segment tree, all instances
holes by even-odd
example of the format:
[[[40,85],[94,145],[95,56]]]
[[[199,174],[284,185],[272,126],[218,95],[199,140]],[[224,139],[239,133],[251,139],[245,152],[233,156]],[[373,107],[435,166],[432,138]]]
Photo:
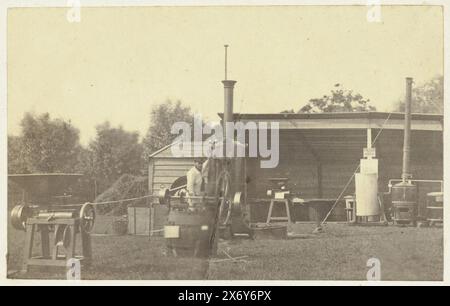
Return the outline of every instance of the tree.
[[[8,160],[10,168],[12,172],[24,172],[28,173],[37,172],[44,172],[48,173],[55,172],[72,172],[76,164],[79,151],[81,147],[79,143],[79,130],[70,124],[72,123],[59,119],[51,119],[48,113],[37,115],[26,113],[21,122],[21,137],[9,137]]]
[[[22,137],[8,135],[8,142],[7,146],[8,146],[7,152],[8,168],[8,173],[12,174],[25,173],[29,172],[26,167],[24,160],[22,145]]]
[[[420,86],[412,88],[412,104],[411,108],[412,112],[417,113],[430,113],[443,114],[444,109],[443,94],[443,76],[440,75],[433,78],[429,81]],[[397,102],[394,110],[397,111],[404,112],[404,99],[401,99]]]
[[[179,100],[175,103],[169,100],[164,103],[156,106],[151,110],[150,121],[150,125],[146,135],[143,141],[144,147],[144,156],[146,157],[155,151],[171,143],[178,135],[171,134],[171,127],[176,122],[186,122],[193,125],[194,118],[189,106],[183,106]]]
[[[78,161],[75,167],[74,172],[78,173],[83,174],[83,178],[82,176],[73,187],[74,193],[76,195],[85,202],[88,201],[92,201],[96,198],[97,194],[96,182],[95,177],[96,177],[95,172],[93,160],[93,152],[88,148],[82,147],[79,152],[78,157]]]
[[[355,93],[351,90],[344,89],[340,83],[334,85],[335,89],[331,90],[331,94],[325,95],[321,98],[310,99],[308,103],[299,110],[298,113],[311,113],[334,112],[355,112],[374,111],[377,109],[369,104],[370,100],[363,98],[361,94]]]
[[[90,154],[85,152],[84,161],[85,165],[91,168],[90,172],[97,185],[97,193],[100,193],[110,186],[123,174],[139,174],[142,166],[142,146],[139,142],[139,134],[136,132],[127,132],[120,126],[116,128],[110,126],[108,121],[96,127],[96,138],[89,145]]]

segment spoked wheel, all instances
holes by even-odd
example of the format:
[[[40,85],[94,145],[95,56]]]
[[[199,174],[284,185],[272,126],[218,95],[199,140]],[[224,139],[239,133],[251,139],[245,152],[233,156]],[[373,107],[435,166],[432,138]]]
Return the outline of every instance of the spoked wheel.
[[[219,211],[218,216],[218,222],[219,226],[226,226],[230,225],[232,211],[233,205],[231,187],[231,177],[228,171],[224,171],[220,174],[216,190],[216,194],[218,198]]]
[[[83,232],[87,234],[90,234],[94,226],[95,219],[96,215],[95,209],[93,205],[89,203],[85,203],[82,207],[80,211],[80,227]]]

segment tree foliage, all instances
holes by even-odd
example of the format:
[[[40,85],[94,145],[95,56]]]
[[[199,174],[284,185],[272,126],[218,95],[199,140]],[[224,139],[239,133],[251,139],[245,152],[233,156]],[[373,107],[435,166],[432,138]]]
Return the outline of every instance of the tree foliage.
[[[8,148],[7,152],[8,168],[8,173],[16,174],[19,173],[25,173],[29,172],[25,164],[24,159],[22,147],[22,138],[19,136],[12,136],[8,135],[8,142],[7,144]]]
[[[299,110],[298,113],[312,113],[335,112],[353,112],[374,111],[377,109],[370,105],[370,100],[364,98],[360,93],[355,93],[351,90],[344,89],[341,84],[335,84],[333,90],[331,90],[331,93],[320,98],[316,98],[310,99],[308,103]]]
[[[184,106],[179,100],[175,103],[169,100],[164,103],[157,105],[151,110],[150,119],[150,124],[146,135],[143,141],[144,149],[144,156],[146,157],[155,151],[171,143],[178,135],[171,134],[171,127],[176,122],[186,122],[193,125],[193,115],[189,106]]]
[[[76,195],[88,201],[92,201],[96,196],[109,187],[120,177],[124,174],[140,175],[142,167],[142,145],[139,140],[139,134],[135,132],[126,132],[122,127],[114,128],[107,122],[96,127],[96,136],[86,148],[79,144],[79,131],[72,124],[61,119],[52,119],[48,113],[37,115],[26,113],[21,122],[21,134],[17,136],[8,135],[8,173],[64,173],[75,172],[85,175],[72,187]]]
[[[84,163],[87,167],[91,167],[90,171],[91,175],[97,183],[98,187],[98,192],[101,192],[113,184],[118,178],[124,174],[139,174],[142,166],[142,146],[139,142],[139,134],[136,132],[127,132],[121,127],[115,128],[110,126],[110,122],[106,122],[96,127],[96,137],[89,145],[89,152],[85,152]]]
[[[51,119],[48,113],[37,115],[26,113],[21,122],[22,133],[20,137],[14,136],[8,137],[8,171],[12,173],[19,173],[44,172],[48,173],[55,172],[71,172],[78,161],[78,154],[81,147],[79,143],[79,130],[75,128],[72,124],[61,119]]]
[[[415,113],[428,113],[443,114],[444,109],[443,94],[443,76],[436,76],[429,81],[420,86],[413,87],[412,92],[412,100],[411,111]],[[404,112],[404,99],[400,99],[397,103],[394,110],[400,112]]]
[[[293,114],[296,112],[292,109],[288,110],[285,110],[280,113],[284,114]]]

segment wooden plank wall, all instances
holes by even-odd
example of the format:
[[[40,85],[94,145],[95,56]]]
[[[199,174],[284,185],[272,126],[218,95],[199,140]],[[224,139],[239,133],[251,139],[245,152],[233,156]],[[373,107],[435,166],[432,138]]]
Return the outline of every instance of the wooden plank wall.
[[[304,146],[280,145],[279,165],[275,168],[261,168],[260,163],[260,159],[256,158],[250,158],[247,162],[247,174],[250,179],[248,186],[248,196],[254,198],[264,198],[268,189],[272,188],[268,178],[279,177],[289,177],[288,185],[293,191],[300,192],[303,197],[315,197],[318,191],[317,180],[318,182],[317,171],[317,164],[314,158],[308,150]]]
[[[158,193],[162,185],[165,188],[169,188],[174,181],[178,178],[186,175],[187,171],[194,166],[193,158],[187,158],[153,157],[149,166],[149,189],[152,194],[158,194]],[[157,199],[153,199],[153,203],[157,203]]]

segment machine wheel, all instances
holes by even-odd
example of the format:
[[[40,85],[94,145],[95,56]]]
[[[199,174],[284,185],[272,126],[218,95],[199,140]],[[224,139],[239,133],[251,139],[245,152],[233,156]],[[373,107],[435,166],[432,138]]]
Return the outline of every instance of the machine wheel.
[[[170,203],[170,190],[166,188],[163,188],[159,190],[158,199],[160,204],[163,205],[169,205]]]
[[[96,214],[95,209],[93,205],[89,203],[84,203],[80,211],[80,226],[81,230],[85,233],[90,234],[93,228],[95,220]]]
[[[239,220],[239,224],[232,223],[232,230],[239,232],[246,232],[252,238],[252,230],[250,226],[250,222],[249,215],[250,215],[249,208],[245,200],[244,196],[242,192],[236,192],[233,198],[233,206],[232,215],[234,220]],[[236,228],[237,229],[233,229],[233,224]]]
[[[64,225],[57,225],[55,235],[55,243],[57,244],[61,244],[63,247],[67,249],[71,245],[72,241],[71,240],[71,236],[72,232],[70,226]]]
[[[233,206],[232,204],[231,185],[231,177],[228,171],[224,171],[220,174],[216,188],[216,195],[219,200],[219,225],[229,225]]]
[[[31,216],[32,213],[31,208],[25,205],[17,205],[12,209],[10,217],[11,217],[11,222],[14,228],[20,230],[26,230],[26,223],[27,219]]]

